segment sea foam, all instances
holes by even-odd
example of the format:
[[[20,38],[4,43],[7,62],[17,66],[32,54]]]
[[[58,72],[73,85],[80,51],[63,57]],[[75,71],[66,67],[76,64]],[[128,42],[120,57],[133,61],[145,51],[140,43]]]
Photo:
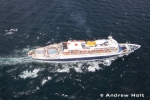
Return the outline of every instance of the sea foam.
[[[41,70],[39,69],[33,69],[35,70],[31,71],[26,70],[22,72],[19,76],[21,78],[25,79],[29,77],[30,78],[35,78],[39,75],[37,73]]]

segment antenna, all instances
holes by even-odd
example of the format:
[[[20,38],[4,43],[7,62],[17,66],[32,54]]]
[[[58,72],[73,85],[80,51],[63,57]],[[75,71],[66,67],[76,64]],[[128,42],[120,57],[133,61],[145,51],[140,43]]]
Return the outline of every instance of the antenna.
[[[113,33],[111,32],[109,36],[112,36]]]

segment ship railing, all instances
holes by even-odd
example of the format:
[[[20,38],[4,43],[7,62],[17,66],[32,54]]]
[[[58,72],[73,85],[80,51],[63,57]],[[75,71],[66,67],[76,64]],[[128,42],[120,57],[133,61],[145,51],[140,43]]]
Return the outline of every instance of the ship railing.
[[[68,50],[67,52],[63,52],[64,55],[73,55],[86,54],[99,54],[112,53],[117,52],[118,49],[114,47],[110,48],[103,49],[99,49],[87,50],[89,49],[85,50]]]

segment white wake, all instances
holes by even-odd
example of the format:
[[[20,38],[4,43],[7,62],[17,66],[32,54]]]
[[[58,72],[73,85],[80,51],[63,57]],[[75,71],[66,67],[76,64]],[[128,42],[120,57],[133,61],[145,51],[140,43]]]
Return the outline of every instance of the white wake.
[[[1,57],[0,60],[0,65],[13,65],[27,63],[32,62],[30,58],[26,57]]]

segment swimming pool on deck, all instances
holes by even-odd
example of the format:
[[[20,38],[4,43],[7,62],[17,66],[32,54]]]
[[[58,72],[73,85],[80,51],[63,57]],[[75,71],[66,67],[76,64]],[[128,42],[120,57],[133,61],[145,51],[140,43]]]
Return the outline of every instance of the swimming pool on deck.
[[[55,54],[59,51],[56,49],[49,49],[48,52],[48,54]],[[38,50],[37,49],[36,54],[44,54],[45,52],[45,50]]]
[[[59,51],[56,49],[49,49],[48,52],[50,54],[55,54]]]

